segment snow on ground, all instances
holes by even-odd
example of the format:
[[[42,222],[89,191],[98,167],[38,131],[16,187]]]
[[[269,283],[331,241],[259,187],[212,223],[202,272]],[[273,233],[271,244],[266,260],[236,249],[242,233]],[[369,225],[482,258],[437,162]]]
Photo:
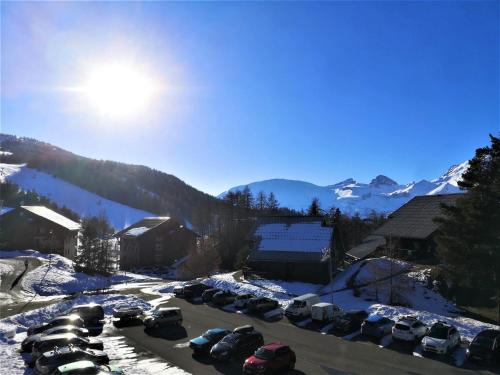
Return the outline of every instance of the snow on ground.
[[[457,327],[462,337],[467,340],[472,340],[474,336],[483,329],[499,327],[468,318],[460,316],[457,308],[437,292],[426,287],[426,270],[405,273],[396,277],[393,281],[400,293],[404,295],[408,307],[398,306],[389,306],[388,301],[389,292],[388,281],[360,288],[357,297],[353,295],[353,289],[344,290],[348,283],[362,284],[387,276],[387,272],[391,270],[391,260],[384,258],[377,258],[354,264],[335,278],[329,286],[297,282],[290,282],[279,280],[237,280],[234,273],[217,274],[201,281],[213,287],[232,290],[239,294],[250,293],[260,296],[278,299],[282,307],[287,307],[294,295],[309,293],[320,294],[322,301],[335,303],[344,310],[361,309],[365,310],[372,314],[379,314],[395,320],[404,315],[415,315],[426,324],[430,325],[439,320],[445,320]],[[173,282],[165,285],[151,288],[153,293],[172,293],[174,286],[186,284],[183,282]],[[397,260],[392,266],[392,272],[403,271],[409,267],[407,263]],[[379,301],[375,300],[375,293],[377,289]]]
[[[41,261],[42,265],[26,273],[22,279],[21,284],[24,290],[36,293],[43,296],[54,295],[62,295],[75,293],[88,290],[107,288],[113,285],[112,284],[151,281],[158,281],[158,279],[150,277],[127,272],[119,272],[108,277],[98,275],[93,276],[80,272],[76,272],[72,261],[58,254],[45,254],[32,250],[24,250],[14,251],[0,250],[0,260],[3,258],[13,258],[21,256],[27,256],[34,257]],[[6,266],[0,262],[1,267]]]
[[[24,190],[33,190],[40,195],[46,197],[61,207],[65,206],[83,217],[98,216],[104,212],[115,229],[122,229],[129,225],[138,221],[147,216],[155,216],[154,214],[127,206],[117,202],[106,199],[63,180],[46,173],[29,168],[24,165],[17,165],[0,163],[0,182],[7,180],[18,185]]]
[[[22,341],[26,336],[26,331],[29,326],[41,323],[59,314],[63,313],[75,305],[93,302],[101,304],[104,308],[107,320],[102,335],[97,337],[104,342],[104,349],[110,358],[112,364],[116,365],[123,369],[126,374],[147,375],[160,373],[168,375],[186,375],[186,372],[147,352],[141,352],[129,345],[126,338],[117,335],[113,327],[109,323],[113,307],[123,304],[139,306],[146,310],[152,309],[152,305],[132,295],[96,295],[94,296],[81,296],[70,301],[61,302],[56,304],[16,315],[0,320],[0,360],[0,373],[13,375],[20,374],[33,374],[32,370],[26,367],[23,359],[18,350]]]

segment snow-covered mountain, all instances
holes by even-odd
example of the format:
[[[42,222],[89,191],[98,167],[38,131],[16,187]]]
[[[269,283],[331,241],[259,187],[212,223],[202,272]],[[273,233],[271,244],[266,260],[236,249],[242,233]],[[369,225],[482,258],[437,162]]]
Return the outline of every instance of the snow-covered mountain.
[[[20,165],[0,163],[0,182],[9,181],[16,184],[22,189],[28,191],[34,190],[38,195],[46,197],[61,207],[65,206],[78,214],[82,217],[90,217],[105,214],[114,228],[121,229],[147,216],[157,216],[152,213],[130,207],[114,201],[106,199],[72,184],[43,172],[29,168],[24,165]]]
[[[351,178],[332,185],[324,186],[319,186],[308,182],[283,179],[273,179],[249,183],[248,186],[255,196],[260,190],[268,194],[273,191],[281,206],[297,210],[306,210],[313,198],[318,198],[322,208],[335,207],[348,214],[358,213],[362,216],[367,216],[373,211],[386,214],[395,210],[412,198],[419,195],[449,194],[462,192],[457,185],[461,176],[468,168],[468,161],[452,166],[448,171],[437,179],[429,180],[423,180],[402,185],[383,175],[376,176],[370,183],[360,183]],[[244,185],[234,187],[218,196],[222,197],[229,191],[243,190]]]

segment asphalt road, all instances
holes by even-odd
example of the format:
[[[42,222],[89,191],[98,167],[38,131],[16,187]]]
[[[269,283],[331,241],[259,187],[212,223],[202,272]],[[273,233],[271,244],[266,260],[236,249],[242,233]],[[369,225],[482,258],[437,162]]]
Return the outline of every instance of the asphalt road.
[[[228,312],[217,308],[201,304],[192,304],[181,299],[173,298],[164,306],[178,306],[182,309],[184,320],[182,328],[166,327],[153,332],[148,332],[141,325],[116,328],[120,334],[126,336],[134,345],[150,351],[179,367],[193,374],[241,374],[242,361],[230,364],[221,364],[213,362],[207,358],[194,358],[187,344],[190,339],[199,335],[210,328],[217,327],[232,328],[246,324],[251,324],[264,335],[265,342],[279,341],[289,344],[297,356],[296,370],[292,374],[340,374],[412,374],[468,374],[478,372],[455,367],[437,360],[415,357],[400,351],[381,348],[371,342],[359,341],[352,342],[330,335],[323,335],[316,331],[292,326],[286,318],[275,322],[269,322],[245,314]]]

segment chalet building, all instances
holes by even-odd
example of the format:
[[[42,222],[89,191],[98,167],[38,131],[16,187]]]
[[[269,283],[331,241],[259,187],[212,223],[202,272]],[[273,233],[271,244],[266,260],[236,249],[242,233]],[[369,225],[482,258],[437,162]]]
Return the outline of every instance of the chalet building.
[[[57,253],[71,259],[76,258],[78,233],[80,229],[80,224],[71,220],[64,216],[44,206],[20,206],[0,216],[1,240],[0,240],[2,248],[11,250],[32,249],[47,253]]]
[[[436,248],[435,236],[440,226],[433,220],[442,215],[441,204],[454,205],[457,199],[464,194],[459,194],[434,195],[416,196],[389,216],[387,222],[371,234],[359,245],[347,252],[347,255],[355,259],[362,259],[370,256],[387,255],[389,246],[391,252],[390,256],[425,262],[435,260]]]
[[[252,250],[247,260],[245,272],[256,274],[262,277],[318,283],[326,283],[330,281],[332,269],[331,262],[331,254],[333,235],[333,228],[325,226],[322,218],[312,217],[264,217],[258,219],[252,233],[250,245]]]
[[[170,266],[176,261],[184,257],[192,250],[196,247],[196,241],[197,237],[196,233],[186,228],[177,221],[169,217],[147,217],[115,234],[119,240],[120,246],[120,269],[125,270],[138,267],[151,266]]]

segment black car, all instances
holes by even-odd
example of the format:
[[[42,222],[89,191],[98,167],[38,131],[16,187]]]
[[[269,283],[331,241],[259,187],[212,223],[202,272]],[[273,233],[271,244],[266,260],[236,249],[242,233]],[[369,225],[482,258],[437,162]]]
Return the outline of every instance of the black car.
[[[56,348],[40,355],[35,364],[35,371],[39,374],[51,374],[60,366],[77,361],[84,360],[88,360],[100,365],[109,364],[109,357],[105,352],[100,350],[86,349],[81,348],[70,345],[66,347]]]
[[[222,290],[218,288],[211,288],[206,290],[202,293],[202,301],[206,303],[211,302],[214,295]]]
[[[346,333],[354,331],[360,328],[364,320],[368,317],[368,313],[363,310],[353,310],[344,312],[340,315],[334,320],[333,325],[334,330]]]
[[[203,292],[211,288],[210,286],[200,283],[195,283],[197,284],[192,284],[188,285],[183,288],[183,294],[184,298],[189,299],[194,299],[202,296]]]
[[[479,333],[473,340],[470,344],[467,350],[467,354],[470,359],[480,362],[500,362],[500,330],[487,329]]]
[[[32,335],[25,338],[21,344],[21,350],[24,352],[31,352],[33,343],[39,341],[41,337],[49,335],[64,333],[73,333],[78,336],[85,337],[89,336],[89,332],[88,329],[69,325],[64,326],[57,326],[50,328],[39,334]]]
[[[71,309],[66,312],[66,315],[72,315],[72,314],[80,316],[84,321],[85,325],[91,325],[99,323],[100,321],[104,319],[104,311],[103,307],[98,304],[93,303],[89,304],[85,304],[73,306]]]
[[[220,361],[229,361],[236,358],[250,355],[256,350],[264,344],[264,342],[262,334],[251,327],[252,328],[245,327],[245,329],[237,329],[225,337],[211,348],[210,355],[213,359]]]
[[[44,331],[57,326],[63,326],[70,325],[78,327],[84,327],[84,320],[80,316],[72,314],[74,315],[65,315],[56,317],[49,321],[49,322],[37,325],[34,325],[28,328],[27,334],[28,336],[44,332]]]
[[[279,307],[279,302],[275,300],[265,297],[256,297],[258,298],[253,298],[249,300],[248,305],[248,310],[253,313],[260,313],[269,311],[278,307]]]
[[[72,333],[65,333],[62,334],[42,336],[39,341],[35,342],[32,347],[32,358],[34,362],[39,356],[48,351],[53,350],[54,347],[60,347],[72,345],[77,347],[93,349],[99,350],[103,350],[103,341],[93,338],[80,337]]]
[[[212,300],[212,301],[215,305],[222,306],[229,304],[234,302],[237,295],[237,294],[234,293],[228,290],[224,290],[226,291],[221,291],[213,295]]]

